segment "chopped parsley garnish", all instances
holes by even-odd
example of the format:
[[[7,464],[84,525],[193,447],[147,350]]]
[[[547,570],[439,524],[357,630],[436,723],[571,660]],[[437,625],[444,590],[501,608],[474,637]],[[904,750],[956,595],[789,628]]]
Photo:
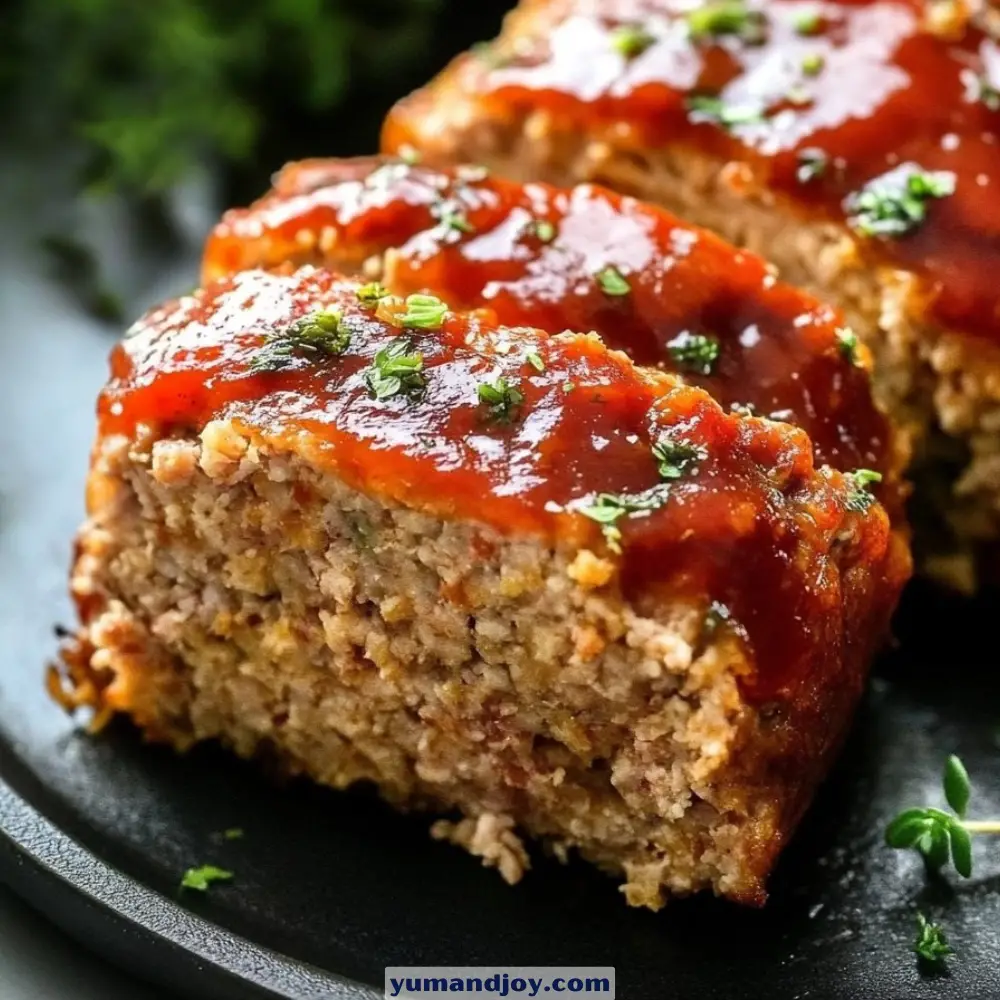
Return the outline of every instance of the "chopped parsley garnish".
[[[432,214],[445,229],[467,234],[475,232],[475,228],[469,221],[465,215],[464,210],[459,203],[453,200],[444,200],[432,208]]]
[[[380,282],[369,282],[359,287],[356,293],[358,300],[363,303],[372,303],[377,302],[389,296],[389,291]]]
[[[537,371],[542,373],[545,369],[545,363],[539,354],[534,351],[530,351],[525,356],[526,362],[532,366]]]
[[[841,354],[850,364],[855,365],[858,363],[858,352],[859,342],[856,334],[850,328],[844,327],[836,330],[836,339],[839,350]]]
[[[555,239],[557,233],[555,225],[551,221],[544,219],[531,220],[525,230],[528,234],[533,236],[543,243],[548,243]]]
[[[795,15],[792,23],[795,31],[799,34],[805,36],[815,35],[820,29],[822,22],[821,14],[815,9],[803,11]]]
[[[954,954],[942,929],[938,924],[928,921],[922,913],[917,912],[918,933],[913,948],[918,957],[932,964],[939,964],[947,957]]]
[[[481,403],[487,407],[489,418],[496,422],[503,423],[511,421],[524,400],[523,393],[501,376],[491,383],[487,382],[478,385],[478,397]]]
[[[635,24],[621,24],[610,33],[610,42],[617,51],[626,58],[633,58],[643,53],[656,42],[656,37],[641,25]]]
[[[406,311],[394,314],[394,323],[402,326],[429,329],[435,329],[440,327],[448,310],[447,304],[435,296],[417,293],[409,295],[405,300]]]
[[[719,340],[712,336],[684,331],[666,344],[671,356],[681,370],[708,376],[712,373],[720,352]]]
[[[591,505],[579,508],[580,513],[601,525],[603,535],[610,549],[617,553],[621,552],[621,531],[617,524],[620,519],[631,514],[646,514],[663,506],[669,498],[669,487],[664,483],[637,494],[599,494]]]
[[[680,478],[689,471],[694,463],[705,460],[706,456],[704,449],[692,444],[676,441],[663,434],[652,446],[652,453],[657,462],[660,477],[664,480],[674,480]]]
[[[867,469],[859,469],[847,475],[850,487],[845,503],[846,508],[850,511],[860,513],[866,512],[875,502],[875,498],[870,491],[869,487],[882,481],[883,476],[879,472]]]
[[[181,881],[181,888],[204,892],[215,882],[228,881],[234,877],[233,872],[211,865],[205,865],[188,869]]]
[[[350,332],[343,323],[342,313],[335,310],[325,310],[312,313],[267,337],[249,363],[249,370],[254,373],[273,372],[288,368],[297,357],[314,361],[322,357],[342,355],[350,344]]]
[[[893,237],[910,232],[925,220],[929,201],[951,195],[955,190],[955,174],[947,171],[925,171],[916,164],[908,163],[876,178],[859,191],[849,195],[844,206],[850,214],[847,221],[858,232],[866,236]]]
[[[821,72],[825,64],[825,59],[820,53],[810,53],[803,57],[801,64],[802,72],[808,76],[816,76]]]
[[[691,38],[698,39],[728,35],[734,35],[751,44],[764,41],[766,23],[762,13],[752,9],[742,0],[716,0],[688,12],[686,16],[687,25]]]
[[[993,83],[986,74],[977,74],[969,68],[961,73],[961,79],[965,87],[964,100],[969,103],[980,103],[989,110],[994,111],[1000,110],[1000,88]]]
[[[709,123],[718,124],[727,129],[742,125],[760,124],[766,121],[765,108],[758,104],[746,104],[740,105],[726,104],[720,97],[705,95],[694,95],[687,98],[686,105],[690,121],[694,123]]]
[[[631,287],[626,279],[618,269],[611,264],[601,269],[595,276],[604,294],[614,297],[627,296],[631,291]]]
[[[423,354],[413,351],[412,343],[408,337],[399,337],[377,353],[371,366],[365,374],[365,381],[371,393],[376,399],[381,400],[400,395],[415,395],[421,393],[427,384],[423,372]]]
[[[829,160],[825,151],[817,147],[808,147],[800,150],[797,155],[797,163],[796,178],[801,183],[806,183],[825,174],[829,164]]]

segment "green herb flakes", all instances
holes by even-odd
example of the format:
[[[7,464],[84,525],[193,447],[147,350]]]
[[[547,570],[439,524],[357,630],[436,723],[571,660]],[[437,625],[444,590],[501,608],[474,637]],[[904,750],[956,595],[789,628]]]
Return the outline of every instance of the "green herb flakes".
[[[875,498],[870,491],[870,486],[883,481],[881,473],[867,469],[859,469],[847,475],[850,486],[845,502],[846,509],[853,512],[864,513],[875,503]]]
[[[796,178],[800,183],[804,184],[822,176],[826,173],[829,163],[828,157],[825,151],[817,147],[808,147],[800,150],[797,154],[797,163]]]
[[[692,95],[685,101],[689,119],[692,123],[708,123],[717,124],[729,130],[739,126],[762,124],[767,120],[764,107],[759,104],[744,104],[740,105],[726,104],[719,96],[701,95]]]
[[[621,24],[610,32],[610,40],[612,47],[628,60],[640,55],[656,43],[656,37],[639,24]]]
[[[620,297],[628,295],[631,291],[631,287],[626,279],[618,269],[612,265],[607,265],[596,274],[597,281],[601,289],[607,296]]]
[[[371,366],[365,374],[365,382],[372,395],[380,401],[399,395],[415,396],[421,394],[427,384],[423,371],[423,354],[413,351],[412,343],[408,337],[399,337],[377,353]]]
[[[618,522],[621,518],[636,514],[645,515],[663,506],[669,498],[669,488],[665,483],[638,494],[599,494],[589,506],[579,508],[580,513],[601,525],[602,532],[609,547],[613,552],[621,553],[621,533]]]
[[[712,336],[684,331],[667,343],[667,348],[673,360],[681,370],[706,376],[712,373],[720,353],[720,345],[718,339]]]
[[[233,880],[234,873],[212,865],[201,865],[203,866],[188,869],[180,883],[181,888],[205,893],[213,883]]]
[[[693,466],[707,457],[705,450],[695,445],[674,440],[668,435],[664,434],[652,445],[652,453],[657,462],[660,477],[664,480],[677,480],[687,473],[693,471]]]
[[[478,386],[478,397],[481,404],[485,405],[490,419],[499,423],[507,423],[513,419],[524,400],[523,394],[501,375],[493,382],[485,382]]]
[[[424,294],[411,294],[405,300],[405,311],[396,313],[393,318],[393,323],[404,327],[428,329],[436,329],[440,327],[448,310],[447,304],[435,296]]]
[[[274,372],[288,368],[298,358],[315,361],[323,357],[342,355],[350,344],[350,332],[344,324],[342,314],[335,310],[324,310],[312,313],[267,337],[250,361],[249,368],[252,373]]]
[[[716,0],[689,11],[685,16],[690,36],[694,40],[724,36],[735,36],[750,44],[758,44],[764,40],[766,35],[766,22],[762,12],[752,9],[742,0]]]
[[[871,237],[898,237],[915,229],[926,219],[929,201],[949,196],[955,192],[955,174],[947,171],[925,171],[916,164],[908,163],[874,179],[861,190],[850,195],[845,201],[849,225],[863,235]]]

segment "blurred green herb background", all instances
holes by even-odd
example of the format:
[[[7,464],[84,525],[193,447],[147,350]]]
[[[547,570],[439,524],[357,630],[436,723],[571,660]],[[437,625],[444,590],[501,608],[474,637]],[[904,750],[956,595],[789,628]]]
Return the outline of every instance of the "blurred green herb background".
[[[92,188],[157,193],[177,181],[195,164],[208,163],[223,171],[231,197],[243,198],[260,192],[273,168],[288,159],[308,155],[361,153],[376,149],[380,121],[392,101],[423,82],[472,41],[493,35],[509,2],[501,0],[7,0],[0,36],[0,103],[15,110],[26,143],[70,144],[81,151],[81,181]]]

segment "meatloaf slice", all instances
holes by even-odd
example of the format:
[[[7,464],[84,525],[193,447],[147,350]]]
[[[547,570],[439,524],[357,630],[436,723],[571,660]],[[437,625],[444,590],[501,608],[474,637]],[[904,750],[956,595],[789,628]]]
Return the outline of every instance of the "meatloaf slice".
[[[475,166],[436,170],[385,158],[358,158],[350,160],[317,160],[287,165],[276,177],[273,190],[248,209],[228,210],[207,241],[203,267],[204,281],[252,267],[277,268],[311,263],[380,280],[394,295],[431,290],[458,308],[485,308],[502,324],[597,331],[608,346],[625,351],[633,361],[673,372],[709,391],[726,408],[792,422],[808,431],[818,462],[846,471],[866,466],[884,476],[876,492],[903,531],[901,472],[908,456],[870,394],[870,356],[838,312],[773,277],[772,269],[757,255],[737,250],[705,230],[684,223],[663,210],[591,185],[562,190],[542,183],[521,184],[500,179]]]
[[[53,691],[68,704],[130,715],[149,737],[183,747],[214,737],[246,756],[265,746],[295,771],[337,788],[371,780],[391,802],[453,812],[436,830],[468,847],[513,882],[527,863],[518,830],[570,848],[624,878],[628,902],[657,908],[665,895],[706,888],[747,903],[764,900],[764,879],[836,750],[907,571],[907,557],[861,474],[815,468],[808,440],[800,428],[727,413],[704,392],[607,349],[597,336],[504,327],[421,294],[404,300],[309,267],[287,275],[248,270],[150,313],[112,353],[112,377],[99,400],[99,426],[72,584],[82,624],[64,679],[52,676]]]
[[[491,47],[459,58],[436,81],[399,105],[385,124],[384,145],[391,152],[414,146],[435,162],[481,162],[509,177],[565,183],[596,181],[660,204],[770,258],[785,278],[834,301],[873,352],[875,393],[915,444],[915,476],[936,519],[921,541],[936,539],[961,557],[937,562],[971,583],[969,552],[997,538],[1000,518],[1000,319],[994,271],[1000,258],[1000,48],[967,18],[962,4],[934,4],[919,0],[778,0],[690,5],[672,0],[522,0]]]

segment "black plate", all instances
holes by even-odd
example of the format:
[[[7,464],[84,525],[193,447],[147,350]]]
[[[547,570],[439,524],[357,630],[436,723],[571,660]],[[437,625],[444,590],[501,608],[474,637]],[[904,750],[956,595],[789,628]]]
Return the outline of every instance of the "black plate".
[[[1000,771],[994,737],[1000,714],[1000,680],[990,650],[994,610],[989,601],[961,602],[921,587],[911,592],[899,622],[900,647],[884,658],[847,750],[773,879],[771,903],[759,913],[703,898],[673,904],[659,915],[626,909],[612,882],[577,862],[565,867],[537,855],[533,872],[513,890],[458,850],[429,840],[425,819],[398,816],[369,794],[332,794],[302,783],[282,788],[211,746],[182,757],[147,746],[124,724],[92,739],[48,701],[42,686],[43,667],[56,648],[53,626],[71,618],[65,588],[70,539],[80,516],[82,484],[93,425],[93,402],[115,332],[88,318],[44,272],[34,242],[45,227],[65,221],[48,198],[45,209],[27,193],[5,223],[0,272],[0,875],[74,934],[134,970],[192,996],[375,997],[386,964],[614,965],[624,1000],[832,997],[838,998],[983,997],[1000,994],[1000,845],[977,843],[975,879],[928,879],[918,858],[882,847],[884,823],[901,806],[939,800],[939,772],[946,753],[962,753],[974,778],[973,814],[987,816],[1000,809]],[[186,206],[187,239],[141,241],[127,213],[101,211],[98,241],[112,250],[111,274],[132,293],[131,310],[193,282],[197,242],[208,215]],[[958,953],[943,975],[922,974],[911,951],[918,907],[944,924]],[[238,877],[203,897],[178,894],[178,878],[187,867],[208,861],[232,868]],[[225,842],[218,831],[243,827],[244,839]]]

